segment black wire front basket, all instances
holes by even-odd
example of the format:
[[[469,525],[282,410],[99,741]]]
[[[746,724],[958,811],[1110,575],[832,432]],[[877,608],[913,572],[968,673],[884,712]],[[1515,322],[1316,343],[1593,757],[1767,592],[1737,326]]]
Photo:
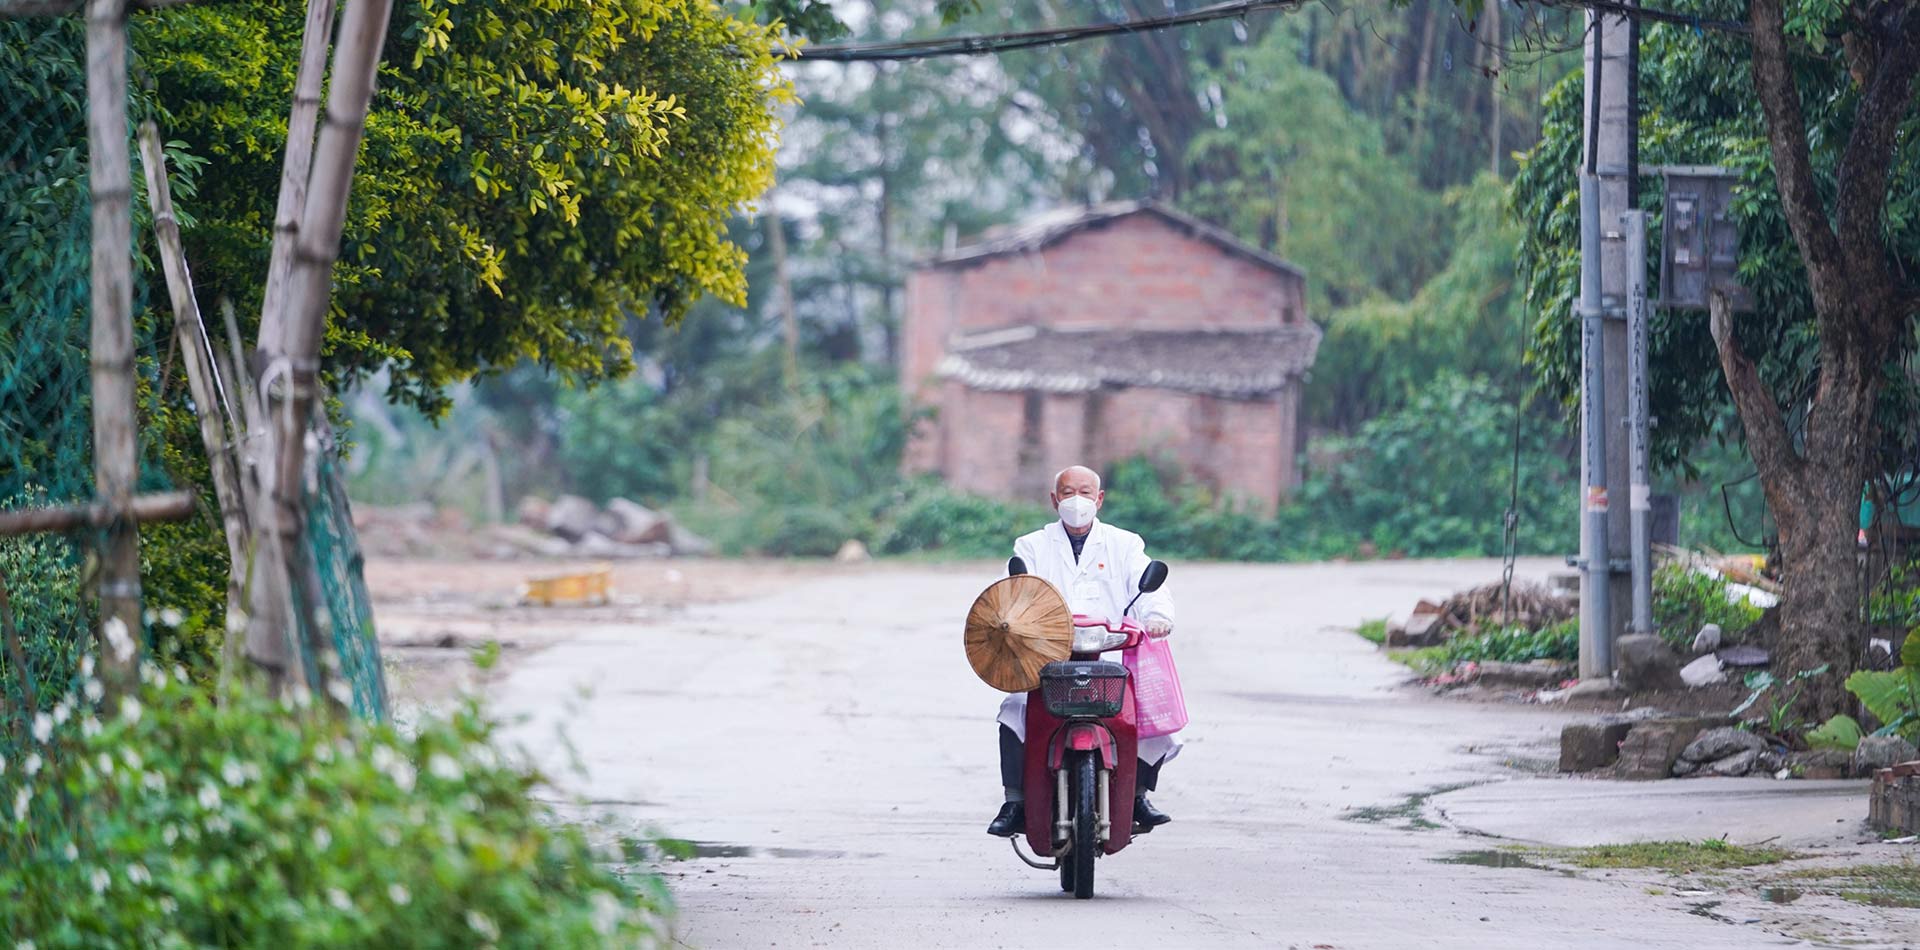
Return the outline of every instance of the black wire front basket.
[[[1106,718],[1119,715],[1123,706],[1128,672],[1122,664],[1100,661],[1065,661],[1047,664],[1041,671],[1041,687],[1044,703],[1049,713],[1058,718]]]

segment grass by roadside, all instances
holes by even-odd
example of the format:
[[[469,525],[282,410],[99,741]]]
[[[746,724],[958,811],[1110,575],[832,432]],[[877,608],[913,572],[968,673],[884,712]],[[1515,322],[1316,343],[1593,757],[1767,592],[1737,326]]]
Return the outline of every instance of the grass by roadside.
[[[1908,858],[1899,862],[1832,868],[1814,868],[1790,872],[1779,879],[1780,883],[1808,893],[1826,894],[1857,903],[1886,907],[1920,908],[1920,863]]]
[[[1354,632],[1361,637],[1377,645],[1384,645],[1387,632],[1387,618],[1378,618],[1365,621]]]
[[[1670,841],[1541,850],[1537,853],[1548,860],[1581,868],[1600,869],[1651,868],[1677,874],[1771,865],[1801,858],[1806,855],[1786,849],[1763,845],[1749,846],[1732,844],[1723,839],[1707,839],[1699,842]]]

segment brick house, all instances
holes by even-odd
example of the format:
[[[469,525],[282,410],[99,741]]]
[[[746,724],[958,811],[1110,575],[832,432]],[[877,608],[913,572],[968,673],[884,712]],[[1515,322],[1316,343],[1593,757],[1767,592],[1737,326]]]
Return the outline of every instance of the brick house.
[[[1190,479],[1270,510],[1298,484],[1301,435],[1296,419],[1302,382],[1313,363],[1322,332],[1304,313],[1304,276],[1297,267],[1238,241],[1224,231],[1154,202],[1119,202],[1047,213],[917,265],[907,279],[901,380],[915,403],[936,408],[937,417],[919,431],[905,458],[909,471],[938,473],[957,490],[1001,498],[1043,499],[1053,472],[1082,461],[1099,469],[1136,454],[1174,460]]]

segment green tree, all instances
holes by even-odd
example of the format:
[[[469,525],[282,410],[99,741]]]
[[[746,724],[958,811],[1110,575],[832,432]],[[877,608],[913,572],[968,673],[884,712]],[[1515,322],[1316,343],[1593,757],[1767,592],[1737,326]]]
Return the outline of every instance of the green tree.
[[[743,251],[727,238],[731,215],[771,183],[775,104],[789,95],[774,59],[775,35],[696,0],[543,0],[529,5],[487,0],[410,0],[396,9],[350,208],[327,344],[330,369],[345,377],[388,366],[392,396],[433,410],[447,383],[527,358],[587,377],[620,374],[631,367],[624,331],[626,314],[652,311],[671,323],[704,294],[744,302]],[[232,301],[244,315],[257,310],[300,29],[301,5],[280,0],[168,10],[136,34],[136,49],[178,136],[217,168],[194,205],[202,223],[185,235],[203,296]]]
[[[1423,189],[1403,157],[1388,154],[1379,124],[1349,107],[1333,78],[1300,62],[1300,35],[1291,23],[1273,28],[1259,43],[1227,51],[1220,68],[1201,70],[1202,80],[1218,91],[1217,124],[1193,135],[1188,158],[1207,175],[1192,185],[1185,204],[1242,236],[1304,267],[1311,280],[1310,310],[1319,313],[1383,294],[1401,300],[1412,294],[1434,269],[1445,244],[1432,236],[1445,230],[1437,197]]]
[[[1742,231],[1740,275],[1759,303],[1752,315],[1663,313],[1654,326],[1654,413],[1660,420],[1656,457],[1670,465],[1706,431],[1725,398],[1737,409],[1778,532],[1785,587],[1778,665],[1791,672],[1828,668],[1801,696],[1806,719],[1825,719],[1849,704],[1841,683],[1856,661],[1861,593],[1853,543],[1864,482],[1913,437],[1911,389],[1899,366],[1913,354],[1920,299],[1908,277],[1920,263],[1920,139],[1909,133],[1917,119],[1914,75],[1920,72],[1920,9],[1912,2],[1865,3],[1700,0],[1677,8],[1704,17],[1745,19],[1752,37],[1703,36],[1679,27],[1648,26],[1641,48],[1642,161],[1729,164],[1743,176],[1734,209]],[[1575,367],[1565,325],[1577,278],[1573,157],[1579,143],[1578,89],[1562,86],[1550,104],[1549,130],[1515,186],[1515,202],[1529,228],[1523,251],[1531,295],[1543,315],[1534,350],[1546,386],[1565,396]]]

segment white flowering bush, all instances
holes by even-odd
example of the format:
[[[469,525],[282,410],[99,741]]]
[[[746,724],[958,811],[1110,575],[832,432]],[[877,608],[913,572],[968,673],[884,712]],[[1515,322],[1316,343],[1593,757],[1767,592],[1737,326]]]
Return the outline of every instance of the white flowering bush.
[[[584,837],[528,797],[540,777],[495,753],[492,724],[472,702],[450,718],[423,722],[412,735],[239,691],[219,697],[148,667],[139,694],[104,714],[86,688],[34,717],[28,741],[0,764],[0,935],[6,948],[189,947],[575,948],[656,946],[663,940],[667,895],[656,877],[621,878],[599,861]]]

